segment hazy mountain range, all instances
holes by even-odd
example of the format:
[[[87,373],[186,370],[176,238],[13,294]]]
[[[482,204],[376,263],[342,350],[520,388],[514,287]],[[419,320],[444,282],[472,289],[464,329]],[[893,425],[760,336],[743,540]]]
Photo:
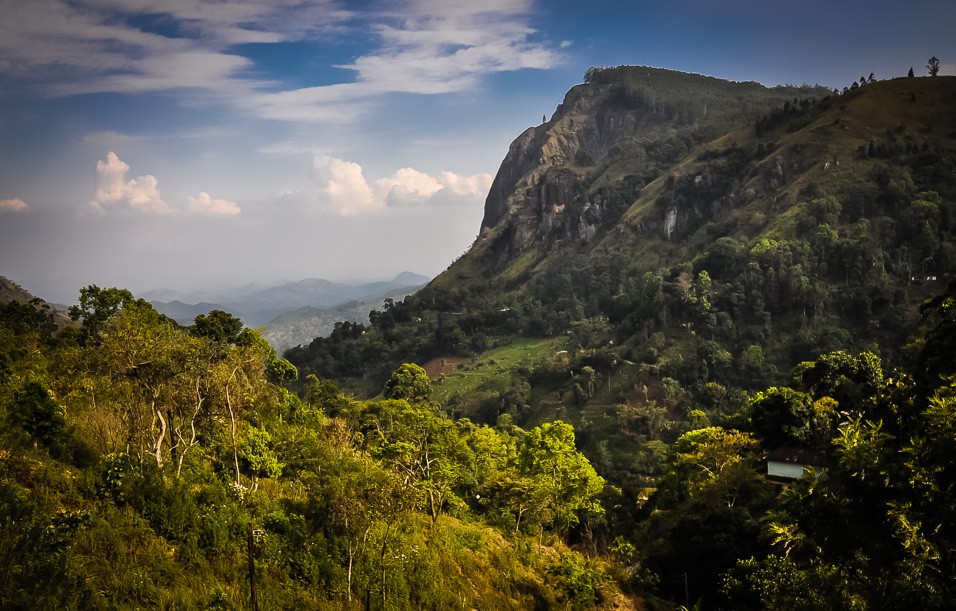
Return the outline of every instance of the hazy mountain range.
[[[249,285],[217,292],[207,291],[185,293],[167,289],[148,291],[143,295],[158,311],[185,325],[191,324],[195,317],[215,309],[226,311],[243,320],[248,326],[265,329],[263,334],[280,353],[287,348],[311,341],[314,337],[327,335],[338,321],[365,322],[371,309],[381,309],[385,298],[400,300],[428,282],[429,278],[409,272],[403,272],[391,280],[352,285],[314,278],[268,287]]]

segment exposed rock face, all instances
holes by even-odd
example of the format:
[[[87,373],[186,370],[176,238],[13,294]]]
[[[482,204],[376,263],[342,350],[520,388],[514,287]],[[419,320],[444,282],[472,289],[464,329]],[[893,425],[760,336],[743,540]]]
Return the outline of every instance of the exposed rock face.
[[[611,103],[620,86],[612,84],[580,84],[571,89],[548,123],[527,129],[512,143],[493,183],[486,201],[482,227],[494,227],[512,214],[533,218],[541,224],[540,228],[527,227],[516,231],[516,241],[513,245],[520,249],[525,238],[532,234],[545,234],[555,227],[555,214],[561,215],[567,206],[587,185],[587,171],[607,155],[612,148],[623,140],[650,133],[667,121],[643,106],[616,105]]]
[[[527,129],[512,144],[493,183],[486,202],[482,228],[506,225],[508,253],[499,253],[505,258],[523,251],[538,242],[577,240],[586,243],[594,239],[603,217],[602,203],[589,201],[586,194],[591,184],[596,163],[605,158],[610,150],[620,142],[651,131],[664,122],[642,107],[626,107],[609,104],[617,86],[612,84],[585,84],[571,88],[549,123]]]
[[[501,265],[532,247],[548,248],[567,242],[590,243],[615,223],[637,198],[645,183],[666,172],[694,147],[724,133],[733,126],[740,126],[797,94],[792,90],[772,90],[755,83],[732,83],[702,76],[644,67],[622,67],[589,71],[589,82],[571,88],[549,122],[525,130],[511,145],[487,196],[482,224],[483,236],[495,232],[494,257]],[[692,212],[663,203],[655,216],[637,221],[641,226],[670,236]],[[791,171],[784,159],[777,159],[768,172],[770,187],[786,181]],[[709,185],[699,175],[695,186],[700,191]]]

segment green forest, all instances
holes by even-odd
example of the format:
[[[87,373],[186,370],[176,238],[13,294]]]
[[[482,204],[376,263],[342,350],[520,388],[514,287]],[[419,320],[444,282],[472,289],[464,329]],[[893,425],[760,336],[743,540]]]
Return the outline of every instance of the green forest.
[[[3,448],[0,489],[0,592],[5,608],[248,608],[253,582],[260,608],[670,608],[666,600],[706,601],[707,609],[945,608],[953,595],[956,422],[956,284],[924,305],[909,367],[888,372],[874,353],[829,352],[795,367],[788,384],[752,393],[741,410],[712,425],[703,409],[675,427],[673,443],[664,443],[667,416],[647,411],[620,415],[630,429],[651,432],[647,442],[657,487],[650,498],[628,499],[577,449],[574,426],[558,419],[524,430],[504,413],[493,427],[445,414],[422,367],[404,363],[383,382],[380,396],[363,402],[344,395],[332,381],[307,376],[301,397],[286,388],[298,372],[235,318],[217,310],[182,328],[124,290],[86,287],[75,311],[83,325],[57,331],[48,311],[29,303],[4,306],[0,334]],[[816,450],[817,461],[805,476],[786,486],[765,476],[761,459],[770,449],[791,444]]]
[[[940,77],[867,82],[841,94],[813,88],[765,88],[652,69],[591,69],[569,100],[554,116],[532,143],[575,142],[576,153],[554,156],[516,183],[508,206],[496,206],[472,248],[417,294],[370,313],[368,324],[338,323],[331,334],[280,355],[239,319],[217,309],[181,326],[123,288],[85,287],[65,323],[40,299],[0,302],[0,604],[9,609],[79,608],[262,609],[946,609],[956,595],[956,120],[956,78]],[[585,148],[585,114],[625,116],[650,130]],[[771,475],[767,469],[779,453],[799,456],[800,478]]]

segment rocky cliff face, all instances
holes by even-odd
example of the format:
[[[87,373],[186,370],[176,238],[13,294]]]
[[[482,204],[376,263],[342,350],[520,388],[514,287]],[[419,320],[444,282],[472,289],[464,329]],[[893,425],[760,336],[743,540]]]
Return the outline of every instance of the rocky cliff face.
[[[562,217],[568,206],[588,183],[589,170],[606,157],[609,151],[622,141],[659,132],[668,122],[667,118],[657,114],[642,105],[615,104],[614,99],[621,89],[618,83],[594,83],[575,86],[569,91],[549,122],[526,130],[512,143],[493,183],[486,202],[482,227],[495,227],[504,219],[514,215],[542,220],[545,232],[562,223]],[[540,233],[529,226],[515,232],[519,244],[527,232]]]
[[[754,117],[793,98],[795,89],[769,89],[754,83],[731,83],[701,76],[644,67],[625,67],[589,72],[589,82],[571,88],[549,122],[527,129],[512,143],[488,194],[482,225],[483,235],[494,234],[499,264],[534,246],[548,247],[571,241],[588,243],[609,226],[636,200],[641,188],[681,159],[692,147],[721,135],[730,129],[753,121]],[[656,224],[658,229],[673,231],[680,218],[675,212],[665,210]],[[816,88],[811,95],[821,95]]]

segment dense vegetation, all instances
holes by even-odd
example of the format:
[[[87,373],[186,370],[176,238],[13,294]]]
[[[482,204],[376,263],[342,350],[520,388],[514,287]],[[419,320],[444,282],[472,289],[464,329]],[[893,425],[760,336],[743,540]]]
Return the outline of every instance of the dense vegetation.
[[[261,608],[446,608],[462,605],[492,608],[666,606],[657,596],[731,609],[946,608],[956,592],[953,515],[956,449],[956,281],[947,292],[923,304],[921,333],[911,346],[909,367],[888,372],[874,353],[829,352],[796,367],[788,384],[754,393],[717,424],[701,409],[679,424],[649,407],[619,414],[628,431],[644,431],[646,452],[635,458],[635,472],[656,472],[655,489],[632,499],[607,484],[577,448],[573,426],[557,419],[523,431],[505,413],[494,427],[444,415],[423,368],[404,363],[383,384],[381,396],[365,402],[348,398],[330,381],[308,376],[302,398],[282,387],[296,371],[232,316],[214,311],[184,329],[123,290],[87,287],[74,311],[83,326],[55,331],[48,311],[31,304],[7,304],[0,319],[0,436],[0,598],[5,608],[241,608],[249,603],[253,578]],[[781,445],[815,450],[814,468],[802,478],[785,486],[763,475],[761,456]],[[581,378],[584,395],[595,389]]]
[[[558,420],[526,431],[514,426],[488,427],[446,417],[429,399],[431,384],[420,367],[403,364],[386,382],[380,399],[359,402],[342,395],[332,382],[308,378],[302,398],[281,387],[297,373],[238,319],[217,310],[197,318],[193,326],[181,327],[123,289],[84,288],[72,313],[83,325],[56,332],[48,312],[30,303],[4,305],[0,322],[0,436],[0,599],[4,608],[245,608],[251,598],[246,546],[253,545],[258,599],[263,608],[447,608],[461,605],[500,608],[568,603],[586,606],[615,591],[604,562],[569,549],[564,541],[579,540],[604,513],[598,498],[605,484],[575,447],[574,428]]]
[[[835,422],[817,438],[778,434],[762,439],[760,410],[798,395],[803,415],[828,405],[828,395],[790,381],[790,373],[804,361],[862,359],[880,370],[914,367],[919,304],[943,288],[956,271],[956,125],[952,115],[953,78],[868,82],[837,96],[792,99],[745,125],[729,125],[721,111],[755,84],[717,84],[696,99],[714,98],[711,122],[701,109],[663,108],[672,129],[656,137],[620,143],[599,159],[581,156],[540,173],[545,181],[572,182],[571,225],[533,235],[530,246],[515,246],[514,237],[530,212],[522,209],[486,228],[471,250],[424,290],[371,316],[369,325],[346,325],[286,355],[304,371],[336,377],[358,394],[378,392],[371,383],[400,361],[413,360],[442,375],[433,396],[450,410],[491,426],[504,417],[526,427],[558,418],[574,423],[580,446],[619,496],[608,500],[609,540],[640,523],[626,538],[660,580],[656,590],[674,600],[683,600],[685,572],[690,593],[704,594],[709,606],[719,599],[721,554],[733,549],[723,568],[747,553],[766,553],[771,540],[759,518],[776,503],[766,494],[713,519],[740,529],[726,540],[704,541],[713,525],[697,512],[662,512],[675,450],[684,434],[713,425],[757,435],[759,447],[737,439],[755,459],[783,444],[820,446],[831,462],[830,441],[845,420]],[[619,84],[599,111],[672,99],[651,80],[629,70],[609,69],[590,74],[590,82]],[[671,515],[688,529],[673,532],[651,520]],[[647,524],[669,535],[660,541],[641,538]],[[687,564],[699,561],[709,576],[693,579]],[[923,386],[905,401],[931,397],[934,389]],[[695,561],[692,553],[706,543],[713,553]],[[540,209],[536,217],[542,227],[557,227]],[[693,539],[680,553],[672,545]],[[866,399],[883,391],[873,384]],[[642,86],[645,94],[621,95]]]
[[[578,154],[541,175],[572,183],[569,221],[515,246],[515,217],[488,226],[474,247],[429,286],[370,315],[369,324],[339,323],[331,334],[279,356],[240,320],[216,310],[181,327],[123,289],[84,288],[65,328],[42,303],[21,295],[0,305],[0,605],[4,608],[246,608],[254,585],[261,608],[615,608],[838,609],[949,608],[956,593],[956,497],[956,282],[945,284],[956,272],[956,85],[944,77],[865,83],[842,95],[792,99],[743,123],[732,121],[734,106],[763,98],[758,85],[715,81],[690,95],[677,76],[617,68],[589,72],[588,84],[610,87],[604,110],[653,106],[664,131],[615,145],[601,158]],[[767,477],[766,457],[782,447],[809,457],[810,469],[793,481]]]

